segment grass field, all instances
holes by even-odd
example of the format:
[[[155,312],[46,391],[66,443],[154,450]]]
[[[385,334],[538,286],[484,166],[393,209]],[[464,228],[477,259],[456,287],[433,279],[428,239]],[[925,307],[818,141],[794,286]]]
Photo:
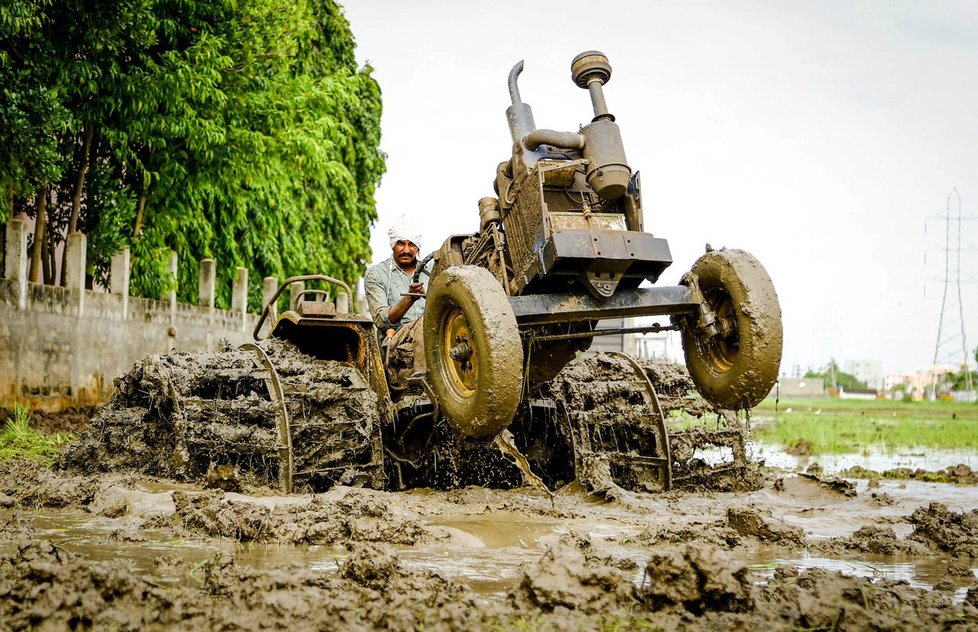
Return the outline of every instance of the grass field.
[[[752,435],[758,442],[791,446],[802,440],[810,442],[810,454],[834,454],[860,452],[869,450],[886,451],[911,448],[934,449],[978,450],[978,405],[972,403],[936,402],[906,402],[890,400],[841,400],[833,398],[814,399],[783,399],[776,405],[773,399],[766,400],[752,411]]]

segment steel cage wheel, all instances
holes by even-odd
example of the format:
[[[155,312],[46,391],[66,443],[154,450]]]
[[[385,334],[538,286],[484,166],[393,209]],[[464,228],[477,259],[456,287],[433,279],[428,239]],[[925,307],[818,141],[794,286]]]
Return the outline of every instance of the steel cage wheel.
[[[501,285],[489,271],[480,267],[463,265],[451,267],[436,275],[429,284],[423,322],[428,381],[441,411],[454,427],[466,437],[484,438],[496,435],[511,423],[521,398],[523,362],[523,350],[514,313]]]
[[[692,268],[705,301],[715,316],[720,333],[711,338],[699,331],[692,320],[682,330],[682,341],[688,370],[694,383],[705,399],[717,407],[736,410],[752,408],[770,393],[779,373],[783,342],[783,336],[780,305],[771,279],[758,260],[744,250],[720,250],[709,252],[698,259]]]

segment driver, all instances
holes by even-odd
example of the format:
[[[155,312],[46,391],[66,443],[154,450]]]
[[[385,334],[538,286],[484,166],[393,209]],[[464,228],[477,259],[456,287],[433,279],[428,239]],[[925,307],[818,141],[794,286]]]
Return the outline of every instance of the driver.
[[[413,373],[424,372],[424,366],[421,319],[424,310],[427,275],[422,275],[418,283],[411,282],[419,264],[418,257],[421,239],[420,230],[404,215],[392,224],[388,231],[392,256],[384,261],[369,267],[364,278],[365,292],[370,313],[378,331],[388,370],[388,381],[392,388],[406,388],[408,379]],[[423,352],[415,355],[415,347]]]

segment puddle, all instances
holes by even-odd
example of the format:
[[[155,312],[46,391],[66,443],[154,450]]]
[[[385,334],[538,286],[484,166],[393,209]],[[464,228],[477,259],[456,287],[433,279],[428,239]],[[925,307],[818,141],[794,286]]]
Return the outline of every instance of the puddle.
[[[908,452],[898,453],[869,450],[865,453],[827,454],[812,456],[797,456],[786,453],[784,446],[748,442],[748,454],[750,459],[764,462],[766,466],[792,471],[804,471],[816,462],[826,474],[834,474],[858,466],[871,471],[882,472],[898,468],[921,469],[929,471],[939,471],[962,463],[973,469],[978,469],[978,454],[974,449],[960,450],[929,450],[925,452]]]

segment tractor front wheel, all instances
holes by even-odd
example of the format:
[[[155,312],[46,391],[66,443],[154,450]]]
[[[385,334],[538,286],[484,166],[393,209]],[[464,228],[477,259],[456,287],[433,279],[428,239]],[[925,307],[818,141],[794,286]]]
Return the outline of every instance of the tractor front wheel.
[[[768,395],[778,377],[782,352],[782,325],[779,301],[771,279],[759,261],[746,251],[727,249],[708,252],[697,260],[692,269],[708,309],[714,315],[717,332],[713,336],[701,329],[695,320],[689,319],[683,328],[682,339],[688,369],[693,382],[706,400],[717,407],[736,410],[752,408]]]
[[[468,437],[487,438],[496,435],[511,423],[521,398],[523,367],[523,352],[515,316],[509,301],[497,279],[485,268],[459,264],[436,274],[429,285],[423,323],[428,380],[441,412],[459,432]]]

